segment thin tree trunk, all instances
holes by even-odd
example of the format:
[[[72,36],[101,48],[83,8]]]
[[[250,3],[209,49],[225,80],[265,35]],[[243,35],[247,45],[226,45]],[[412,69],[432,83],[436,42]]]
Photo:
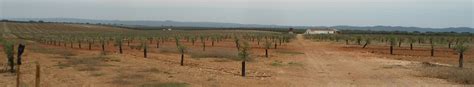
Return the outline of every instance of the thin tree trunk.
[[[80,40],[78,44],[78,45],[80,49],[82,48]]]
[[[212,42],[212,46],[214,46],[214,41],[215,43],[214,39]]]
[[[448,43],[448,48],[451,48],[451,42]]]
[[[398,47],[401,47],[402,44],[401,40],[398,45]]]
[[[121,55],[123,52],[122,45],[120,42],[119,47],[119,51]]]
[[[265,57],[269,58],[267,57],[269,57],[268,54],[268,49],[265,49]]]
[[[40,70],[41,72],[40,67],[40,65],[37,61],[36,63],[36,73],[35,78],[36,76],[35,81],[35,87],[40,87]]]
[[[144,58],[147,58],[147,48],[144,48]]]
[[[245,61],[242,61],[242,65],[241,69],[242,67],[241,74],[244,78],[245,76]]]
[[[459,67],[462,68],[463,68],[463,53],[461,52],[459,56]]]
[[[204,41],[202,45],[203,45],[203,50],[204,52],[206,47],[205,43]]]
[[[369,44],[367,43],[366,42],[363,46],[363,48],[367,48],[365,47]]]
[[[275,43],[274,46],[275,49],[277,49],[277,43]]]
[[[91,49],[92,45],[91,47],[92,43],[90,41],[88,44],[89,50],[91,50]]]
[[[279,40],[279,44],[281,47],[282,41],[282,40]]]
[[[157,40],[156,47],[157,48],[161,47],[160,46],[159,40],[158,42]]]
[[[346,45],[349,45],[349,40],[346,39]]]
[[[184,64],[184,53],[182,53],[181,56],[181,62],[180,63],[182,67]]]
[[[431,46],[431,56],[434,56],[434,46]]]
[[[105,43],[101,43],[103,44],[101,45],[103,54],[105,54]]]
[[[393,55],[393,46],[390,46],[390,54]]]

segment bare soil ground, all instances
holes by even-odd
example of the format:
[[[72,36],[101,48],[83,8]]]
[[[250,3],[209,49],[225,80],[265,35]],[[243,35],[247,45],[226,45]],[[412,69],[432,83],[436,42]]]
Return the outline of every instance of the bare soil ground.
[[[148,58],[143,58],[142,51],[129,49],[126,45],[124,54],[118,54],[112,44],[108,45],[107,51],[106,55],[102,55],[98,45],[94,46],[93,50],[87,50],[84,45],[83,49],[58,46],[41,45],[35,42],[29,42],[24,58],[25,64],[21,66],[22,73],[21,82],[25,86],[34,86],[34,66],[33,62],[37,61],[41,63],[42,70],[41,75],[41,87],[150,87],[171,86],[214,87],[303,87],[326,86],[417,86],[439,87],[454,86],[465,86],[459,84],[448,82],[442,79],[422,77],[420,72],[412,69],[413,68],[421,67],[422,63],[414,61],[395,60],[383,58],[378,54],[374,53],[357,51],[349,51],[340,49],[341,45],[336,45],[329,42],[315,42],[303,39],[301,35],[298,35],[297,40],[279,47],[280,48],[270,50],[270,58],[263,57],[264,50],[256,46],[252,51],[253,60],[247,64],[248,77],[240,77],[240,61],[237,61],[225,58],[192,58],[189,54],[185,55],[185,66],[179,66],[179,54],[172,52],[164,52],[150,44],[150,52]],[[11,87],[15,86],[15,74],[3,72],[0,75],[0,86],[5,87]],[[232,42],[225,42],[217,43],[215,47],[210,46],[210,42],[208,42],[207,51],[218,50],[224,49],[237,53],[236,49],[232,50],[233,46]],[[173,41],[161,45],[162,47],[174,47]],[[198,42],[195,47],[189,48],[195,50],[201,49]],[[0,61],[0,64],[5,65],[6,61]],[[190,43],[183,43],[190,46]],[[1,56],[5,56],[2,52]]]

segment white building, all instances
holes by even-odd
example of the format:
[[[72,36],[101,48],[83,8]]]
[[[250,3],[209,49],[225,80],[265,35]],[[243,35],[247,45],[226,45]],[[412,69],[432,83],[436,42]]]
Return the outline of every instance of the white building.
[[[307,29],[305,33],[303,34],[337,34],[338,30],[334,29],[331,29],[328,28],[324,29]]]

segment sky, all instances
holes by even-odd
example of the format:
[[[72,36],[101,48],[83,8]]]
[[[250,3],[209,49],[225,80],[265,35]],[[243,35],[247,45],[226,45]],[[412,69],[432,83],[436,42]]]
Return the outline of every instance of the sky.
[[[378,25],[395,26],[407,26],[437,28],[452,27],[474,27],[474,0],[0,0],[0,18],[78,18],[89,19],[112,20],[167,20],[193,22],[220,22],[250,24],[268,24],[298,26],[333,26],[340,25],[363,26],[374,26]]]

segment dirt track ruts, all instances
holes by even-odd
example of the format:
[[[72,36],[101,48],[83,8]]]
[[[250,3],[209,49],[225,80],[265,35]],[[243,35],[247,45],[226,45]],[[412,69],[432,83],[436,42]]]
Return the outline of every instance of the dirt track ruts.
[[[307,68],[306,72],[307,76],[300,79],[302,81],[291,81],[295,84],[300,84],[306,86],[378,86],[386,86],[407,87],[418,86],[437,87],[456,86],[456,84],[451,83],[444,81],[446,80],[416,76],[418,72],[411,70],[407,68],[415,65],[418,63],[413,62],[397,60],[391,60],[371,57],[365,55],[372,55],[370,54],[365,54],[358,52],[344,52],[338,51],[331,47],[329,42],[315,42],[304,39],[302,35],[298,35],[295,46],[303,50],[305,54],[300,56],[304,58]]]

